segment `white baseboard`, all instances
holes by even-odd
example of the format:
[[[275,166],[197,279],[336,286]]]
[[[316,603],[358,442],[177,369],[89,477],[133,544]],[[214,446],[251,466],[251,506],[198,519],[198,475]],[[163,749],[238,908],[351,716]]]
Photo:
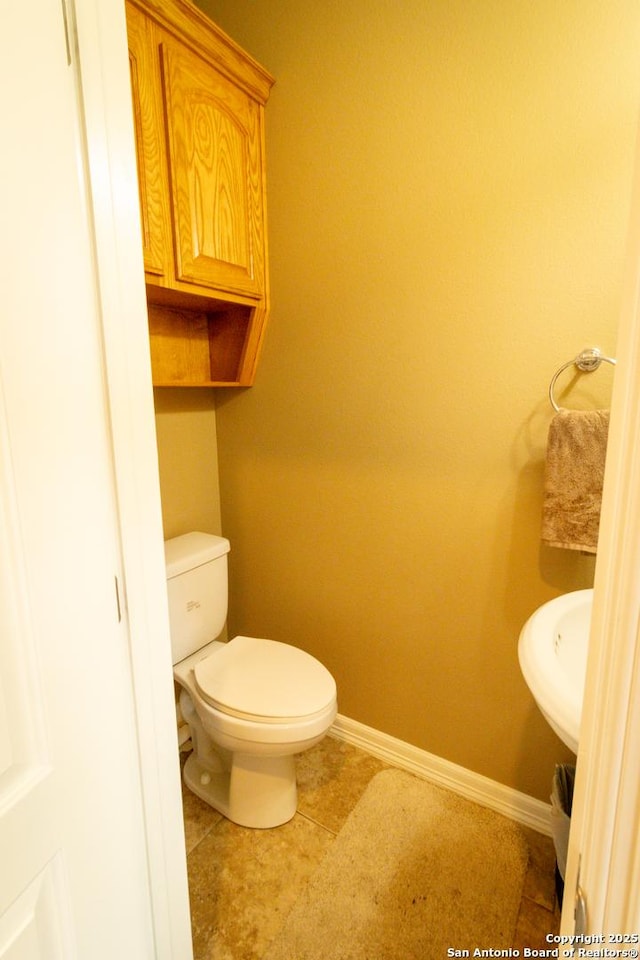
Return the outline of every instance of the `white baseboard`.
[[[546,835],[551,835],[550,805],[393,737],[339,714],[328,733],[335,738],[347,742],[393,765],[439,785],[453,792]]]

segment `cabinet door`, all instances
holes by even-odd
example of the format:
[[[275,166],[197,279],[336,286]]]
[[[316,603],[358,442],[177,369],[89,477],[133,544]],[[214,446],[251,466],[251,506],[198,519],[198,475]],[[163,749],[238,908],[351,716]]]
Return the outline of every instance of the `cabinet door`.
[[[127,27],[138,175],[145,272],[149,281],[155,282],[172,274],[172,259],[166,167],[163,149],[162,111],[160,97],[160,70],[153,24],[136,8],[127,4]]]
[[[166,37],[162,44],[162,59],[172,207],[175,235],[176,276],[179,280],[258,299],[265,295],[265,278],[262,108],[236,85],[195,53]]]

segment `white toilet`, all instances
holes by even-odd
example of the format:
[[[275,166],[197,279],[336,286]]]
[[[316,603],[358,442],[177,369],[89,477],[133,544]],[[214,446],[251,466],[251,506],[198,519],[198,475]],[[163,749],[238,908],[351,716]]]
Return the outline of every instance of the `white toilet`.
[[[227,559],[229,540],[196,531],[165,541],[165,550],[174,677],[181,687],[180,709],[189,726],[193,749],[184,767],[184,781],[193,792],[233,822],[248,827],[271,828],[290,820],[296,811],[297,793],[294,757],[323,739],[337,714],[336,685],[331,673],[311,655],[290,645],[271,640],[239,636],[224,644],[214,639],[222,632],[227,613]]]

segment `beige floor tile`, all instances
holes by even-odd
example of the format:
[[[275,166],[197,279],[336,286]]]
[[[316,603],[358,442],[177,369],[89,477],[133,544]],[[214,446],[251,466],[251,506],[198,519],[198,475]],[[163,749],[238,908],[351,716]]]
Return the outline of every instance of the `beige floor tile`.
[[[223,819],[222,815],[213,809],[189,790],[183,783],[182,788],[183,815],[186,851],[188,855],[195,848],[214,826]]]
[[[553,947],[546,939],[547,934],[556,934],[559,929],[559,913],[554,910],[549,910],[523,896],[520,907],[513,947],[523,953],[525,947],[532,949],[549,949]]]
[[[551,838],[522,826],[522,831],[529,847],[530,859],[523,892],[524,896],[549,910],[553,911],[556,899],[555,886],[555,849]]]
[[[224,819],[211,830],[188,857],[188,865],[195,960],[258,960],[279,930],[311,874],[323,858],[333,840],[331,833],[297,814],[291,822],[270,830],[254,830],[240,827]]]
[[[385,762],[366,753],[345,742],[327,736],[320,743],[297,758],[298,811],[335,833],[339,831],[374,775],[389,766]]]
[[[195,960],[258,960],[264,955],[300,894],[372,778],[389,765],[340,740],[329,737],[297,759],[298,793],[298,812],[291,822],[272,830],[252,830],[232,824],[183,787],[183,797]],[[555,855],[551,839],[521,827],[531,853],[513,946],[518,949],[549,947],[544,937],[559,930],[559,911],[555,907],[554,874]]]

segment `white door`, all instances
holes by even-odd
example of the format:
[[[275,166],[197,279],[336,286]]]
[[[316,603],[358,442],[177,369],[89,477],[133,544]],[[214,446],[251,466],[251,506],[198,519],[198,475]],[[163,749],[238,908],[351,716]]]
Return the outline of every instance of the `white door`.
[[[618,361],[614,388],[598,553],[588,667],[572,817],[562,920],[562,934],[571,935],[574,931],[608,937],[604,947],[625,956],[637,956],[640,927],[640,147],[637,151],[628,246],[627,266],[617,350]]]
[[[155,956],[126,616],[121,620],[116,582],[122,580],[101,335],[76,64],[68,63],[62,4],[55,0],[3,3],[0,37],[0,90],[3,104],[0,197],[0,651],[0,958],[15,960],[129,960]]]

